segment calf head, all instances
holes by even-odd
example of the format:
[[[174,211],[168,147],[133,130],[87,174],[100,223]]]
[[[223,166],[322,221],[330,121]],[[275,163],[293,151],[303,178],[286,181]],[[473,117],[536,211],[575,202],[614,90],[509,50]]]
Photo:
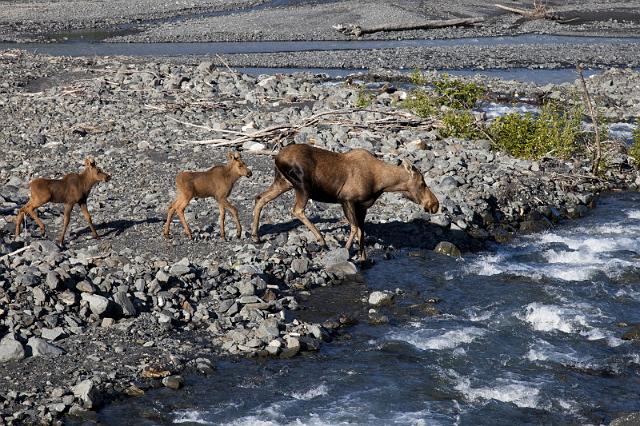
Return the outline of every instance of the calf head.
[[[96,164],[95,160],[90,158],[86,158],[84,163],[85,167],[85,173],[89,176],[91,180],[96,181],[108,182],[110,180],[110,176],[102,171]]]
[[[417,204],[421,205],[425,211],[434,214],[439,211],[439,201],[426,184],[423,175],[412,165],[405,161],[403,164],[405,169],[409,175],[409,179],[407,182],[407,190],[405,194],[408,198]]]
[[[248,167],[243,161],[240,155],[240,153],[231,151],[227,155],[227,157],[232,170],[234,170],[239,176],[252,177],[252,171]]]

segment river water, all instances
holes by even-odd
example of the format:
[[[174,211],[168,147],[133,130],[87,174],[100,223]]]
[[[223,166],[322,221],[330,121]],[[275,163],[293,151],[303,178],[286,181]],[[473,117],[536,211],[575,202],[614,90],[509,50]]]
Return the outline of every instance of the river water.
[[[390,424],[443,425],[586,424],[606,423],[622,413],[640,410],[640,355],[637,344],[620,339],[626,328],[619,323],[640,323],[640,193],[625,193],[603,198],[587,218],[562,224],[551,231],[520,237],[508,244],[497,245],[458,260],[425,252],[402,251],[394,260],[380,260],[363,274],[363,282],[323,289],[314,296],[316,309],[302,314],[312,317],[347,308],[362,309],[362,304],[350,302],[375,289],[401,289],[404,295],[398,296],[395,307],[386,312],[392,321],[386,325],[369,325],[366,320],[348,330],[350,336],[324,345],[318,353],[287,360],[220,362],[217,371],[211,377],[188,376],[186,389],[177,392],[163,389],[109,406],[98,414],[103,424],[200,424],[261,425]],[[431,317],[404,309],[411,303],[429,298],[442,299],[436,306],[443,314]]]

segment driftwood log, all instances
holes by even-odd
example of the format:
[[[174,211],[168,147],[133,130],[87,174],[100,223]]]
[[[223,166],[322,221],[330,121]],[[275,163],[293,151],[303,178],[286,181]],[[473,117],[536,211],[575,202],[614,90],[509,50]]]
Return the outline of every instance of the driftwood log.
[[[362,35],[380,32],[401,31],[415,30],[434,29],[457,26],[468,26],[480,23],[484,21],[484,18],[480,17],[473,18],[460,18],[444,20],[429,20],[419,24],[397,25],[393,25],[391,24],[368,28],[353,24],[340,24],[332,26],[335,30],[345,34],[357,37]]]
[[[512,7],[499,4],[494,4],[494,7],[510,12],[520,15],[524,18],[528,20],[543,19],[555,21],[562,24],[573,22],[579,18],[573,18],[567,19],[560,16],[554,13],[543,5],[541,5],[538,3],[534,3],[534,8],[529,10]]]

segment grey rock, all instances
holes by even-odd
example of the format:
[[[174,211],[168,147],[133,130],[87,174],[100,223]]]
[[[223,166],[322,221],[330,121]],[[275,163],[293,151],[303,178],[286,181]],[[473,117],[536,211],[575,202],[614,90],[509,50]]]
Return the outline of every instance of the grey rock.
[[[167,273],[161,270],[159,270],[156,274],[155,279],[160,283],[167,283],[169,279],[169,275],[167,275]]]
[[[342,278],[354,275],[356,275],[358,271],[356,266],[352,262],[346,261],[344,262],[336,263],[326,268],[326,272],[330,273]]]
[[[81,382],[73,387],[72,391],[75,396],[82,401],[84,408],[91,409],[97,407],[98,397],[98,393],[96,387],[91,379],[86,379]]]
[[[184,379],[181,376],[177,375],[170,375],[172,376],[164,377],[162,380],[162,384],[166,387],[172,389],[177,390],[183,387],[184,383]]]
[[[442,254],[453,257],[461,257],[461,252],[458,247],[454,244],[450,242],[446,241],[440,241],[433,250],[437,253]]]
[[[255,293],[255,289],[254,285],[250,282],[246,281],[242,281],[238,283],[237,282],[236,286],[239,291],[241,296],[253,296]]]
[[[115,293],[112,297],[113,297],[113,301],[117,304],[121,311],[124,316],[136,316],[136,310],[134,306],[130,300],[125,292],[120,291]]]
[[[608,426],[636,426],[640,425],[640,413],[631,413],[623,416],[618,417],[611,422]]]
[[[323,265],[327,268],[333,265],[341,263],[346,262],[350,259],[349,251],[345,248],[338,248],[325,253],[322,257],[321,261]]]
[[[41,336],[42,338],[50,341],[54,341],[60,338],[65,336],[65,332],[63,328],[61,327],[56,327],[49,329],[44,327],[41,331]]]
[[[296,258],[298,259],[294,259],[291,263],[291,269],[298,274],[302,275],[303,274],[307,272],[309,265],[309,263],[308,259],[304,258]]]
[[[82,293],[82,300],[86,300],[89,304],[92,313],[98,315],[102,315],[106,313],[109,308],[109,300],[104,297],[99,295],[86,293]]]
[[[40,252],[45,254],[56,253],[60,252],[60,248],[54,241],[48,240],[38,240],[31,243],[31,247]]]
[[[256,331],[256,337],[265,341],[270,341],[279,337],[280,333],[277,319],[273,318],[268,318],[260,324]]]
[[[27,341],[27,346],[31,348],[32,352],[32,356],[36,356],[55,357],[60,356],[66,352],[62,349],[49,343],[45,340],[41,338],[36,337],[32,337]]]
[[[51,271],[49,271],[46,276],[46,283],[49,289],[52,290],[56,290],[60,284],[60,280],[58,276],[55,272]]]
[[[19,341],[14,340],[13,338],[5,337],[0,342],[0,363],[8,362],[13,361],[20,361],[25,357],[25,353],[24,349],[22,345]]]
[[[370,294],[368,299],[368,303],[374,306],[379,306],[388,305],[392,303],[394,298],[394,293],[379,291],[375,291]]]

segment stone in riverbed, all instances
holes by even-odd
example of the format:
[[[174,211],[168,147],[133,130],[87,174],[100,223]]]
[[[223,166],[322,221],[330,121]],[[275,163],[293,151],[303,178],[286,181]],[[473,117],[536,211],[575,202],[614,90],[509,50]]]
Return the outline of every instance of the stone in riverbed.
[[[23,347],[21,343],[13,339],[13,337],[7,336],[0,341],[0,363],[8,362],[13,361],[19,361],[25,358],[25,352]]]
[[[342,278],[358,274],[357,267],[352,262],[346,261],[344,262],[336,263],[326,268],[326,272],[334,274],[339,277]]]
[[[166,387],[170,388],[171,389],[177,390],[183,387],[184,383],[184,379],[180,376],[178,375],[171,375],[173,376],[169,376],[162,379],[162,384]]]
[[[461,257],[461,253],[458,247],[454,244],[450,242],[446,241],[440,241],[434,249],[436,253],[447,255],[453,257]]]
[[[375,291],[370,294],[368,299],[368,303],[374,306],[378,306],[389,305],[393,302],[394,294],[389,292]]]
[[[65,332],[63,328],[61,327],[57,327],[49,329],[47,328],[43,328],[41,332],[41,336],[42,338],[50,341],[54,341],[60,338],[65,336]]]
[[[268,318],[262,322],[256,331],[256,337],[265,341],[270,341],[279,337],[280,333],[277,319],[273,318]]]
[[[90,409],[95,408],[98,404],[99,396],[96,388],[92,380],[86,379],[73,387],[72,391],[75,396],[82,401],[84,408]]]
[[[296,258],[298,259],[294,259],[291,263],[291,269],[298,274],[303,274],[307,272],[309,266],[309,262],[307,259],[301,258]]]

